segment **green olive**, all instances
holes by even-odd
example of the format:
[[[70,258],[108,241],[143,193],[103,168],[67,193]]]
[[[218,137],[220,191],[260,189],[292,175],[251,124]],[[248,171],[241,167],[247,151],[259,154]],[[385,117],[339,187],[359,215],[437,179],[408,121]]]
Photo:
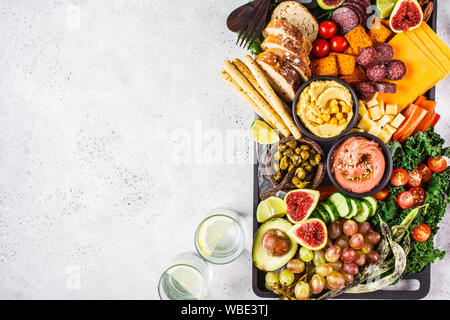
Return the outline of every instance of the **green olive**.
[[[287,149],[287,146],[284,144],[279,144],[278,149],[281,153],[282,152]]]
[[[285,156],[283,156],[280,161],[280,162],[279,166],[281,170],[284,170],[288,168],[288,164],[287,157]]]
[[[298,183],[294,183],[293,181],[293,183],[297,188],[301,189],[306,187],[309,183],[308,181],[301,181],[299,182],[295,181]],[[295,179],[294,177],[293,180]]]
[[[309,152],[305,150],[301,151],[300,155],[303,160],[305,160],[309,158]]]
[[[283,154],[285,156],[290,156],[294,154],[293,150],[292,149],[288,149],[284,151]]]
[[[281,180],[282,176],[281,172],[279,171],[273,176],[274,178],[274,179],[278,181]]]
[[[320,163],[322,159],[321,155],[320,154],[316,154],[315,157],[315,161],[317,164],[321,164]]]
[[[288,172],[289,172],[296,167],[295,166],[293,163],[291,163],[288,168]]]
[[[299,155],[301,151],[301,149],[302,148],[298,147],[295,149],[295,153]]]
[[[294,149],[297,145],[297,141],[295,140],[289,140],[291,141],[287,141],[286,144],[290,149]]]
[[[291,161],[295,164],[297,164],[300,158],[301,157],[296,154],[294,154],[290,156]]]
[[[310,164],[308,164],[304,166],[304,169],[309,172],[310,172],[314,169],[313,168]]]
[[[299,179],[303,180],[305,178],[306,174],[304,169],[300,167],[301,168],[297,168],[295,174]]]
[[[291,181],[294,185],[296,185],[302,182],[300,180],[298,177],[293,177]]]
[[[309,162],[310,165],[314,167],[317,165],[314,159],[310,159]]]
[[[304,150],[310,150],[310,147],[307,145],[303,144],[302,146],[301,144],[301,149]]]
[[[276,160],[280,160],[281,156],[281,155],[280,151],[276,151],[274,154],[273,159]]]

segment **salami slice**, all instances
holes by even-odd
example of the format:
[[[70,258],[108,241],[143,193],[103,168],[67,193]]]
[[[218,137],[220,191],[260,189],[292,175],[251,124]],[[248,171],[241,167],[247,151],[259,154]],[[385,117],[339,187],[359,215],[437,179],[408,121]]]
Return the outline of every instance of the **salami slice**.
[[[355,0],[351,0],[344,3],[349,3],[357,7],[359,7],[358,8],[362,14],[364,18],[364,22],[363,20],[364,24],[369,15],[368,15],[367,11],[368,5],[367,7],[365,2],[361,3],[360,1]]]
[[[378,64],[379,60],[378,54],[376,49],[372,47],[366,47],[361,50],[356,59],[357,63],[366,68],[369,68]]]
[[[366,74],[369,80],[375,81],[379,81],[383,79],[387,76],[387,72],[386,68],[384,64],[380,64],[369,68],[366,70]]]
[[[379,62],[385,64],[389,63],[392,59],[394,54],[394,50],[391,45],[390,45],[386,43],[381,43],[374,46],[378,54],[379,60]]]
[[[358,16],[359,20],[359,24],[361,24],[365,21],[363,11],[361,11],[359,7],[358,7],[354,4],[350,2],[345,2],[342,6],[342,7],[346,7],[353,10]]]
[[[391,80],[399,80],[403,78],[405,76],[406,72],[406,66],[402,61],[398,60],[392,60],[387,66],[387,78]]]
[[[392,94],[396,92],[396,84],[388,82],[382,81],[380,81],[375,83],[376,90],[383,93]]]
[[[340,7],[334,11],[332,16],[332,20],[338,25],[342,33],[346,34],[355,28],[360,24],[360,20],[358,15],[355,10],[348,7]]]
[[[355,87],[358,93],[360,98],[363,100],[370,100],[374,96],[377,91],[374,85],[368,81],[361,81],[356,83],[356,87]]]

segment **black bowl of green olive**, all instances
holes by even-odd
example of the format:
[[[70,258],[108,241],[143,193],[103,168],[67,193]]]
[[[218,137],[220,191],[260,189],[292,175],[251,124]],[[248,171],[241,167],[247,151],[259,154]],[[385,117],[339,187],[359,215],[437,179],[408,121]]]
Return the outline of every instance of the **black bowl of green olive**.
[[[273,145],[268,154],[266,160],[266,172],[271,183],[275,186],[283,185],[282,190],[287,190],[300,188],[316,188],[322,181],[326,172],[326,160],[322,148],[313,140],[306,138],[295,139],[291,136],[281,139],[278,144]],[[292,169],[295,172],[291,173]]]

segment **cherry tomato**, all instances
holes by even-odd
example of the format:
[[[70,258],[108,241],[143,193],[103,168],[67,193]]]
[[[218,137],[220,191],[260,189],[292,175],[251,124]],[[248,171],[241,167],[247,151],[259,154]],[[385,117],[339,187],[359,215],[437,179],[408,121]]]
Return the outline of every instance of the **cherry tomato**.
[[[445,159],[446,158],[440,157],[435,158],[433,157],[429,157],[428,162],[428,166],[432,171],[436,172],[440,172],[444,171],[447,167],[447,163]]]
[[[431,179],[432,173],[431,169],[426,165],[426,164],[422,163],[418,165],[418,169],[420,172],[422,176],[422,182],[425,183],[429,181]]]
[[[327,20],[320,23],[319,28],[319,36],[325,39],[329,39],[333,37],[337,32],[337,25],[332,21]]]
[[[400,207],[405,210],[409,209],[414,205],[414,201],[415,201],[413,196],[410,191],[405,191],[401,193],[400,193],[397,199],[397,201]]]
[[[420,225],[413,228],[412,231],[412,235],[415,240],[419,242],[425,242],[429,237],[431,233],[431,229],[430,228],[427,224],[423,223],[420,224]]]
[[[313,50],[312,48],[313,54],[317,57],[322,57],[326,56],[329,52],[330,50],[330,46],[327,40],[323,39],[318,39],[314,41],[313,46]]]
[[[408,185],[411,187],[419,187],[422,183],[422,177],[420,172],[418,169],[414,169],[414,170],[409,172],[408,175]]]
[[[374,195],[375,199],[379,201],[386,199],[389,193],[389,190],[386,188],[385,188]]]
[[[421,187],[413,187],[408,191],[413,195],[414,201],[414,206],[419,206],[423,204],[425,202],[426,198],[426,191]]]
[[[344,52],[348,47],[348,43],[345,37],[341,36],[334,36],[330,41],[331,50],[335,51],[336,52]]]
[[[395,186],[403,186],[407,183],[409,179],[408,174],[405,169],[400,168],[396,168],[398,169],[394,169],[392,175],[390,179],[391,184]]]

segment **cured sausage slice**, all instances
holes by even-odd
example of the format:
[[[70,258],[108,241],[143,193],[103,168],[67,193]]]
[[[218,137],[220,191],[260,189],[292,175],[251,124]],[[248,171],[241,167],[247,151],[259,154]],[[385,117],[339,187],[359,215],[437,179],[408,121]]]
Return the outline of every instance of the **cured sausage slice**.
[[[382,81],[380,81],[375,83],[376,90],[383,93],[392,94],[396,92],[396,84],[388,82]]]
[[[399,80],[403,78],[405,76],[406,72],[406,66],[402,61],[398,60],[392,60],[387,66],[387,78],[391,80]]]
[[[366,68],[369,68],[378,64],[379,60],[378,53],[376,49],[372,47],[366,47],[361,50],[356,59],[357,63]]]
[[[379,81],[383,79],[387,76],[387,71],[385,65],[381,64],[371,67],[366,70],[366,74],[369,80],[375,81]]]
[[[365,19],[364,13],[358,6],[353,3],[349,2],[345,2],[342,6],[342,7],[346,7],[352,9],[358,15],[359,19],[359,24],[363,24]]]
[[[354,9],[347,7],[340,7],[334,11],[332,16],[332,20],[338,25],[342,33],[346,34],[355,28],[360,24],[360,19],[358,15]]]
[[[389,63],[392,59],[394,55],[394,50],[391,45],[390,45],[386,43],[381,43],[374,46],[378,54],[379,60],[379,62],[385,64]]]
[[[374,96],[377,91],[374,85],[368,81],[361,81],[357,83],[356,84],[356,90],[358,91],[359,97],[363,100],[370,100]]]

